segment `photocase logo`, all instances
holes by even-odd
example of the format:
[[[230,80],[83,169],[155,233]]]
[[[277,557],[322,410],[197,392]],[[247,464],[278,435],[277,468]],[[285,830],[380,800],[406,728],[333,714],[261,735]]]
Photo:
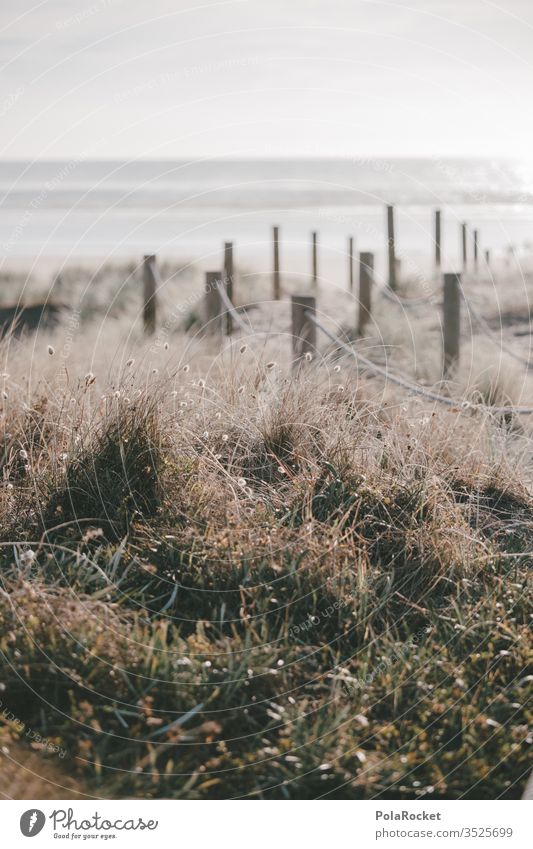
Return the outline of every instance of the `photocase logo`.
[[[38,834],[44,826],[46,819],[45,814],[41,811],[37,809],[30,809],[23,813],[20,819],[20,828],[23,835],[27,837],[32,837]]]

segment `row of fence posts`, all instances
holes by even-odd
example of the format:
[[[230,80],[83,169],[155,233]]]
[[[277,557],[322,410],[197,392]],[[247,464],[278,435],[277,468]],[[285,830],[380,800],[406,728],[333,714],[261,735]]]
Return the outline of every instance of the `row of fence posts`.
[[[444,273],[443,281],[443,377],[451,377],[459,361],[460,342],[461,273]],[[296,295],[291,297],[292,331],[294,360],[298,363],[306,353],[314,354],[316,347],[316,325],[312,319],[316,314],[316,297]],[[371,296],[373,281],[374,255],[366,252],[360,254],[360,275],[357,332],[360,337],[364,337],[367,326],[371,319]]]
[[[443,277],[443,374],[449,377],[459,361],[460,334],[461,273],[445,273]],[[233,243],[226,243],[224,249],[224,272],[206,272],[205,319],[207,330],[212,333],[220,333],[224,324],[222,320],[225,315],[226,334],[230,335],[232,331],[232,314],[225,308],[220,296],[219,287],[224,286],[229,299],[233,304]],[[316,349],[316,326],[309,316],[316,316],[316,295],[293,295],[291,299],[291,332],[293,340],[293,350],[295,362],[299,360],[307,353],[313,354]],[[374,285],[374,254],[370,252],[362,252],[359,256],[359,294],[356,320],[358,337],[364,337],[372,317],[372,292]]]
[[[154,333],[156,320],[156,291],[155,256],[148,255],[144,257],[144,321],[146,333]],[[387,231],[388,285],[393,291],[398,289],[400,262],[396,254],[395,233],[395,208],[390,204],[387,208]],[[280,261],[280,229],[276,225],[273,229],[273,265],[272,280],[273,298],[278,301],[282,296]],[[233,283],[233,244],[229,242],[224,244],[224,277],[228,291],[228,296],[232,301]],[[437,273],[441,268],[441,249],[442,219],[441,210],[436,209],[434,219],[434,239],[435,253],[434,260]],[[313,290],[317,290],[319,277],[318,262],[318,232],[312,231],[311,239],[312,273],[311,279]],[[353,236],[349,236],[347,249],[348,259],[348,289],[352,293],[354,289],[354,249],[355,241]],[[460,227],[462,262],[463,271],[468,270],[468,232],[466,222],[461,222]],[[473,232],[473,256],[474,268],[477,269],[479,260],[479,232],[476,228]],[[360,254],[360,269],[365,269],[367,262],[362,258],[371,254]],[[484,255],[487,268],[490,264],[490,251],[485,249]],[[231,332],[232,318],[228,315],[227,322],[228,332]],[[366,285],[366,279],[363,279],[363,289]]]
[[[206,271],[206,284],[204,305],[206,329],[214,334],[223,331],[229,336],[233,331],[233,315],[221,303],[219,287],[223,285],[229,299],[233,304],[234,294],[234,265],[233,242],[224,242],[223,271]],[[443,297],[443,346],[444,350],[443,373],[448,376],[459,359],[460,317],[460,295],[461,275],[454,273],[444,274]],[[316,341],[316,327],[306,316],[306,310],[310,315],[316,311],[316,296],[302,296],[292,297],[292,333],[295,344],[294,354],[296,358],[314,349]],[[372,314],[372,293],[374,278],[374,253],[362,251],[359,255],[359,287],[358,310],[356,318],[358,336],[364,336]],[[157,272],[155,255],[145,255],[143,264],[144,302],[143,314],[145,335],[153,335],[156,329],[157,311]],[[388,285],[393,290],[397,288],[397,259],[395,253],[394,226],[394,208],[390,205],[387,210],[388,244]],[[275,300],[281,299],[281,284],[279,238],[279,227],[273,227],[273,295]],[[440,270],[441,260],[441,211],[435,210],[435,264]],[[312,232],[312,283],[315,290],[318,283],[318,233]],[[354,288],[354,239],[351,235],[348,240],[348,278],[350,293]],[[463,253],[463,264],[466,265],[467,226],[462,222],[461,229]],[[479,232],[474,230],[474,263],[478,261],[479,241]]]
[[[155,256],[147,255],[144,259],[145,313],[145,326],[148,333],[153,332],[151,328],[155,326],[155,314],[156,310],[155,299],[156,286],[155,267]],[[388,285],[393,290],[397,290],[399,279],[400,261],[396,254],[395,231],[395,207],[390,205],[386,207],[387,217],[387,235]],[[272,280],[273,298],[278,301],[282,296],[280,261],[280,227],[273,226],[273,267]],[[435,253],[434,260],[437,273],[441,268],[441,251],[442,215],[440,209],[436,209],[434,217],[434,239]],[[233,244],[229,242],[224,245],[224,276],[227,280],[228,294],[231,300],[233,281]],[[314,289],[318,286],[319,275],[318,264],[318,233],[314,230],[311,234],[311,260],[312,264],[311,281]],[[348,290],[353,293],[354,285],[354,251],[355,241],[353,236],[349,236],[347,248],[348,266]],[[460,230],[463,272],[468,269],[468,237],[467,224],[463,221],[460,225]],[[474,268],[477,269],[479,260],[479,232],[476,228],[473,232],[473,256]],[[485,250],[484,254],[486,265],[490,265],[490,250]],[[230,317],[227,326],[231,325]]]
[[[233,302],[233,243],[224,243],[224,272],[214,271],[206,272],[205,305],[206,327],[213,333],[219,333],[225,324],[225,334],[231,335],[233,328],[233,319],[230,311],[222,306],[219,290],[221,284],[225,287],[229,300]],[[444,374],[449,375],[459,360],[460,330],[460,295],[461,275],[457,273],[448,273],[444,275],[443,310]],[[304,354],[313,351],[316,346],[316,326],[306,317],[307,312],[316,314],[316,296],[292,296],[292,331],[295,359],[300,358]],[[359,262],[359,292],[357,322],[357,333],[362,338],[371,319],[372,307],[372,291],[374,276],[374,254],[362,251]],[[152,335],[156,328],[156,292],[155,255],[147,255],[144,259],[144,327],[146,335]]]
[[[388,258],[388,285],[393,291],[398,287],[400,262],[396,255],[394,215],[395,211],[394,206],[390,205],[387,208],[387,236]],[[442,249],[442,212],[437,208],[434,212],[434,262],[437,273],[441,271]],[[460,225],[460,235],[463,273],[468,270],[468,225],[463,221]],[[480,241],[479,232],[476,228],[473,232],[473,260],[474,270],[478,271]],[[486,267],[490,268],[490,250],[485,250],[484,254]]]
[[[397,290],[399,282],[400,260],[396,253],[395,226],[395,207],[390,205],[386,207],[387,215],[387,257],[388,269],[387,278],[388,286],[393,290]],[[434,262],[437,273],[441,271],[442,253],[442,213],[440,209],[436,209],[434,215]],[[279,227],[274,227],[274,281],[273,290],[275,299],[279,299],[281,295],[281,290],[279,260]],[[314,230],[311,234],[312,283],[315,288],[318,283],[318,233]],[[348,290],[353,293],[354,281],[354,237],[349,235],[347,248],[348,266]],[[468,226],[466,222],[461,222],[460,227],[463,272],[468,270]],[[479,232],[476,228],[473,232],[473,258],[474,270],[478,270],[480,243]],[[484,254],[486,266],[490,267],[490,250],[485,250]]]

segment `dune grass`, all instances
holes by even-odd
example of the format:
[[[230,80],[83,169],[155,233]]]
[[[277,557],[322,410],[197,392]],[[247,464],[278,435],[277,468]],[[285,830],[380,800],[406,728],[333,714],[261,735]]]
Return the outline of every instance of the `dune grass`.
[[[524,422],[453,408],[440,409],[393,393],[360,376],[346,358],[326,357],[293,374],[287,362],[271,362],[271,351],[234,341],[222,356],[211,339],[174,355],[159,345],[157,369],[147,356],[133,363],[123,351],[106,370],[86,356],[94,336],[78,358],[90,363],[92,371],[46,350],[44,342],[7,340],[3,358],[13,366],[2,399],[0,566],[1,733],[10,760],[41,757],[44,777],[53,771],[59,799],[70,791],[100,797],[227,798],[519,798],[527,775],[531,744],[531,658],[529,578],[533,537],[530,437]],[[35,744],[36,733],[50,744]]]

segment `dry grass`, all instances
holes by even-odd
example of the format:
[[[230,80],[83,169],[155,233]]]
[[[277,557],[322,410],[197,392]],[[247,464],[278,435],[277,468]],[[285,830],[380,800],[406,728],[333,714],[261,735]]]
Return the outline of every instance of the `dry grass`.
[[[4,724],[7,749],[26,765],[26,728],[37,729],[66,750],[64,760],[42,752],[43,776],[60,771],[73,791],[102,796],[310,798],[327,794],[337,798],[515,798],[520,794],[528,763],[529,723],[527,664],[531,657],[527,584],[533,536],[530,435],[525,424],[453,408],[440,410],[401,395],[360,374],[348,359],[327,355],[293,376],[279,339],[234,340],[223,352],[216,341],[169,334],[170,345],[144,346],[130,326],[112,321],[84,329],[67,357],[60,337],[5,341],[2,357],[8,373],[2,405],[1,570],[2,704],[18,721]],[[498,381],[476,391],[500,400]]]

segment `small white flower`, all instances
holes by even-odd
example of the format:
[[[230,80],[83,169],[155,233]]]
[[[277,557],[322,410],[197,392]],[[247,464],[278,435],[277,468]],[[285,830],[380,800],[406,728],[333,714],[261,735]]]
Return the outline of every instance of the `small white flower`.
[[[27,460],[28,458],[28,454],[26,450],[24,449],[20,449],[19,453],[20,457],[24,460]]]
[[[208,431],[204,431],[203,436],[203,437],[206,441],[209,437],[209,433]]]
[[[311,353],[310,352],[306,352],[305,355],[305,360],[309,362],[311,362],[313,358]]]
[[[222,442],[227,442],[229,438],[227,434],[223,434],[222,437]]]
[[[243,478],[238,478],[237,481],[238,486],[242,488],[244,488],[246,485],[246,480]]]
[[[333,370],[334,372],[339,373],[341,369],[340,365],[336,365]]]
[[[34,561],[36,557],[35,552],[29,549],[21,553],[20,557],[20,561],[23,566],[27,566],[31,565]]]

